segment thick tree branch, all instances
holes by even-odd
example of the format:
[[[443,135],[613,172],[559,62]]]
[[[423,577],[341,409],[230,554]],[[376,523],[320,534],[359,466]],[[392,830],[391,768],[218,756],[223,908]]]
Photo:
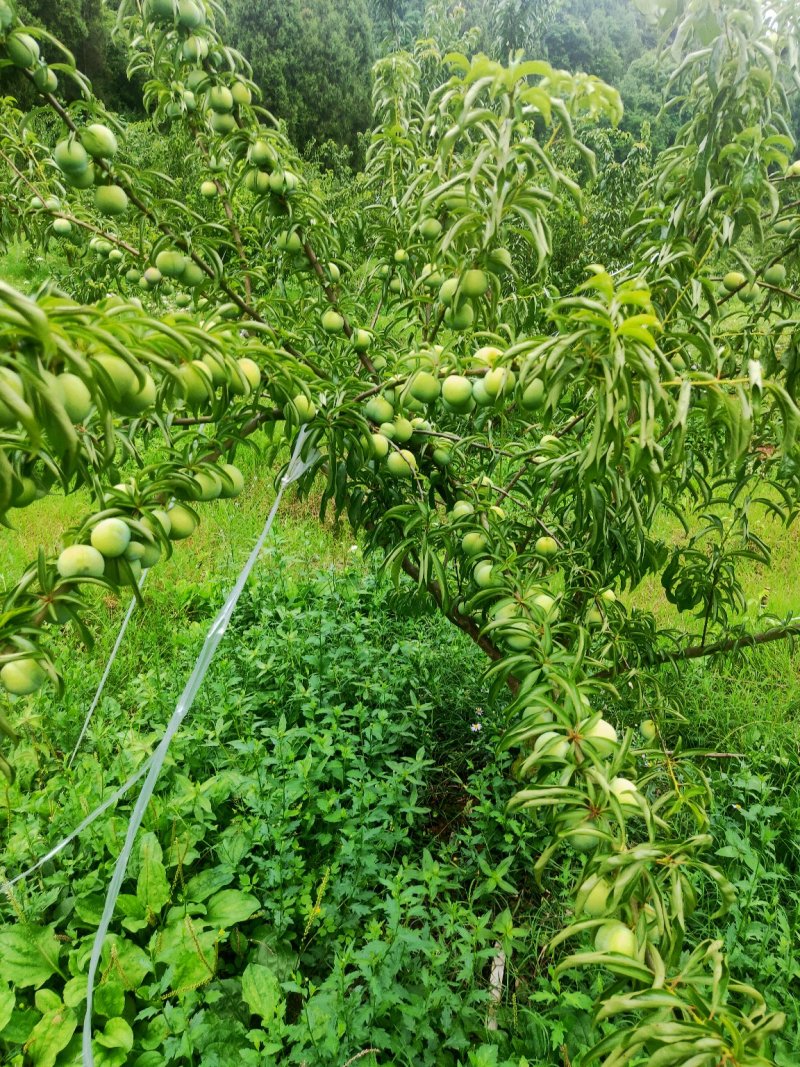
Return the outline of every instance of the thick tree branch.
[[[503,658],[503,652],[494,645],[489,638],[482,634],[479,627],[472,618],[461,614],[454,608],[448,611],[444,610],[441,590],[437,582],[426,582],[425,588],[433,598],[441,611],[450,621],[470,637],[492,661],[497,662]],[[420,580],[420,571],[416,565],[407,558],[402,563],[403,570],[418,584]],[[508,679],[509,688],[516,694],[520,683],[511,675]]]

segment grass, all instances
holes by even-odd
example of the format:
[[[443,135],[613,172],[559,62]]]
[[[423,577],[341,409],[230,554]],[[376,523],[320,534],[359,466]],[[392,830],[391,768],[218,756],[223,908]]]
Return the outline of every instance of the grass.
[[[54,253],[50,250],[46,257],[38,250],[23,242],[17,242],[10,245],[4,254],[0,254],[0,278],[22,292],[31,293],[52,275],[47,264],[53,260]]]
[[[171,558],[160,561],[150,574],[144,592],[144,608],[135,612],[107,686],[113,700],[125,678],[155,672],[162,680],[158,690],[169,694],[166,678],[178,671],[182,679],[184,657],[195,658],[203,643],[212,611],[219,607],[232,586],[263,527],[275,495],[273,470],[267,469],[256,452],[245,448],[236,458],[246,478],[246,491],[237,499],[206,502],[198,506],[201,522],[190,540],[176,543]],[[286,492],[254,576],[287,574],[298,579],[329,570],[344,570],[361,557],[349,528],[331,521],[320,522],[314,497],[302,501],[291,486]],[[69,665],[79,658],[87,685],[76,689],[70,679],[61,702],[76,728],[53,738],[54,754],[70,749],[119,630],[131,594],[106,590],[89,597],[90,608],[85,617],[95,642],[88,650],[69,629],[56,636],[53,649],[59,669],[69,680]],[[9,588],[35,559],[40,544],[49,553],[58,552],[64,533],[91,512],[88,492],[81,489],[67,496],[49,495],[13,516],[14,527],[0,534],[0,590]],[[29,728],[37,729],[52,697],[42,697],[25,720]],[[119,723],[112,718],[104,724],[100,712],[99,730],[119,739]],[[141,707],[132,705],[122,710],[135,730],[141,718]],[[174,707],[174,697],[166,697],[159,720],[165,722]]]
[[[153,570],[150,589],[167,590],[179,583],[207,582],[210,578],[237,574],[262,527],[274,498],[273,471],[265,469],[257,453],[244,449],[236,459],[246,478],[246,489],[238,499],[206,502],[197,507],[202,521],[190,540],[176,545],[173,556]],[[91,504],[87,491],[78,490],[66,496],[55,494],[42,498],[21,512],[11,513],[13,526],[0,536],[0,581],[7,588],[34,558],[40,544],[48,553],[57,552],[64,533],[90,513]],[[287,492],[273,528],[282,541],[290,558],[304,570],[329,564],[342,565],[352,553],[353,537],[345,526],[331,522],[321,523],[315,512],[316,501],[312,498],[303,502],[291,488]]]
[[[800,705],[799,659],[792,645],[781,643],[745,651],[734,661],[696,662],[679,680],[664,680],[678,707],[690,709],[696,743],[739,749],[773,731],[798,736],[797,710]],[[246,491],[236,500],[218,500],[197,505],[202,522],[190,540],[176,544],[172,557],[159,564],[149,577],[146,596],[156,619],[166,617],[177,623],[187,603],[215,588],[221,594],[235,578],[260,531],[274,496],[274,476],[254,450],[244,449],[236,459],[246,476]],[[277,557],[297,576],[347,566],[360,551],[347,524],[320,523],[316,499],[301,500],[293,489],[288,490],[259,566],[271,568]],[[0,588],[9,588],[34,559],[40,544],[49,553],[58,551],[64,532],[84,518],[90,506],[87,492],[79,490],[67,496],[49,495],[13,517],[14,526],[0,535]],[[796,610],[800,591],[800,555],[796,550],[796,530],[781,527],[770,515],[753,516],[753,531],[773,545],[772,570],[747,562],[741,570],[753,624],[759,611],[780,616]],[[697,621],[679,613],[667,600],[658,576],[652,576],[624,597],[630,607],[653,610],[659,625],[685,629]],[[98,651],[101,656],[116,634],[115,620],[128,601],[107,593],[95,606]],[[685,536],[673,517],[661,512],[652,531],[676,547]]]
[[[741,561],[739,571],[748,605],[748,616],[757,615],[759,603],[763,612],[781,617],[800,611],[800,555],[797,550],[799,528],[795,525],[787,528],[778,522],[774,515],[760,507],[751,514],[751,532],[765,541],[772,551],[771,567],[767,567],[750,561]],[[687,622],[668,601],[658,575],[647,576],[630,597],[631,605],[652,610],[659,625],[685,629]],[[686,541],[683,529],[674,517],[662,509],[657,515],[652,528],[653,536],[664,539],[668,546],[676,548]],[[698,515],[689,523],[693,532],[700,528],[700,520]],[[722,515],[722,510],[718,507],[715,512]]]

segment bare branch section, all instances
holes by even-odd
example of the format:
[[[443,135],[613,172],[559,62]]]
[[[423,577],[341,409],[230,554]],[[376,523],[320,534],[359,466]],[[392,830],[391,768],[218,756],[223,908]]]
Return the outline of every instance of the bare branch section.
[[[503,653],[490,639],[481,633],[480,628],[471,617],[460,614],[455,608],[448,611],[444,608],[442,592],[437,582],[427,582],[424,587],[433,598],[441,611],[451,622],[471,638],[494,663],[505,657]],[[419,568],[407,558],[402,563],[403,570],[419,585],[420,575]],[[517,679],[509,677],[508,682],[509,687],[515,694],[519,686]]]
[[[647,664],[648,669],[686,661],[711,657],[747,648],[784,640],[788,640],[800,634],[800,621],[774,627],[756,634],[744,634],[709,644],[694,645],[677,651],[660,653]],[[608,679],[627,672],[614,669],[610,669],[593,676],[599,679]]]

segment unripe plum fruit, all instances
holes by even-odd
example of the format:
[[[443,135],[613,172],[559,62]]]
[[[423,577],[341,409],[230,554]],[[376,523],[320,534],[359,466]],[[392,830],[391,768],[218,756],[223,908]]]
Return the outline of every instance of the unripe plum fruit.
[[[102,578],[105,568],[105,562],[101,553],[93,546],[81,544],[75,544],[64,549],[58,558],[56,566],[59,574],[65,579],[88,577]]]
[[[90,539],[92,546],[106,558],[114,558],[124,554],[131,540],[131,532],[129,527],[121,518],[110,517],[99,522],[92,530]]]
[[[169,540],[181,540],[189,537],[193,533],[197,526],[198,520],[191,510],[180,504],[175,504],[167,514],[170,520],[170,529],[168,533]]]
[[[599,927],[595,939],[595,947],[598,952],[617,954],[623,955],[633,959],[637,957],[637,946],[635,934],[631,929],[621,922],[611,922]]]
[[[46,679],[46,673],[34,658],[28,657],[7,662],[0,670],[0,680],[8,692],[17,695],[28,695],[38,690]]]

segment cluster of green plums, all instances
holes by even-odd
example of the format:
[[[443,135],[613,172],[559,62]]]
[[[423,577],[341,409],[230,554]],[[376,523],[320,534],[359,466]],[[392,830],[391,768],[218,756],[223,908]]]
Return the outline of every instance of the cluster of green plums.
[[[731,270],[722,277],[722,288],[727,293],[736,294],[743,303],[751,303],[763,295],[763,291],[755,277],[747,275],[741,271]],[[766,286],[776,288],[785,288],[787,281],[787,272],[785,266],[780,263],[774,263],[766,267],[761,274],[761,280]],[[791,219],[779,221],[776,225],[776,230],[784,223],[792,223]],[[782,226],[781,232],[790,233],[791,227],[784,229]]]
[[[480,409],[505,410],[513,401],[522,411],[534,413],[545,407],[547,396],[545,382],[539,376],[519,378],[516,371],[503,363],[503,351],[493,346],[484,346],[474,353],[470,367],[464,372],[447,373],[447,369],[441,365],[442,349],[436,346],[423,352],[416,353],[400,369],[405,378],[401,385],[388,387],[368,403],[365,412],[368,418],[379,424],[390,421],[395,405],[416,413],[425,413],[438,408],[447,414],[468,415]],[[415,368],[408,373],[408,363]]]
[[[99,214],[111,217],[125,216],[128,208],[128,196],[124,189],[113,181],[110,175],[109,162],[118,153],[118,142],[115,134],[106,124],[92,123],[69,135],[57,143],[53,153],[53,159],[67,185],[75,189],[84,190],[94,187],[94,205]]]
[[[515,400],[524,411],[534,412],[542,408],[546,400],[546,386],[538,376],[520,383],[514,370],[498,364],[503,354],[498,348],[484,347],[477,351],[473,359],[474,368],[469,374],[447,373],[437,364],[443,349],[437,348],[413,356],[413,362],[416,369],[394,386],[388,385],[365,402],[363,415],[378,428],[371,434],[371,445],[375,458],[384,461],[387,471],[396,477],[410,478],[417,469],[416,459],[409,450],[392,447],[414,441],[435,441],[431,459],[439,467],[447,467],[451,462],[452,442],[444,435],[438,436],[423,416],[439,410],[447,414],[468,415],[480,408],[500,410]],[[368,347],[370,336],[367,331],[354,331],[352,342],[356,348]],[[331,333],[341,317],[330,309],[323,317],[323,327]]]
[[[552,711],[544,709],[527,709],[536,724],[536,739],[515,762],[515,772],[522,778],[536,771],[545,777],[560,776],[564,767],[588,767],[595,781],[605,780],[609,807],[618,806],[623,817],[642,815],[647,802],[633,779],[613,772],[612,765],[621,745],[615,727],[585,704],[575,723],[568,726],[557,720]],[[612,872],[605,875],[593,874],[585,879],[579,890],[576,901],[576,917],[599,920],[593,931],[595,951],[642,959],[648,942],[658,943],[659,928],[655,911],[650,905],[642,905],[637,916],[632,910],[630,924],[617,919],[620,907]],[[610,834],[611,823],[602,810],[588,810],[582,806],[577,809],[559,811],[555,819],[555,829],[579,853],[592,854],[605,836]],[[649,743],[655,735],[655,727],[650,719],[641,724],[641,731]]]
[[[137,268],[131,268],[126,274],[126,280],[146,291],[150,291],[159,287],[165,295],[171,295],[174,290],[172,283],[194,290],[199,289],[208,279],[204,270],[188,255],[176,249],[162,249],[155,256],[152,262],[140,273]],[[188,306],[191,300],[187,293],[178,293],[177,306]]]
[[[56,74],[42,58],[37,39],[21,27],[11,30],[16,20],[14,8],[5,0],[0,0],[0,35],[6,35],[3,47],[7,58],[15,68],[29,72],[37,89],[43,93],[52,93],[58,88],[58,79]]]
[[[166,297],[174,297],[175,305],[182,308],[191,306],[193,298],[188,291],[176,291],[176,285],[189,289],[196,294],[208,279],[204,270],[189,256],[177,250],[161,250],[145,268],[131,266],[124,273],[125,281],[145,292],[156,292]],[[104,237],[93,237],[89,242],[89,250],[114,269],[120,270],[126,258],[125,252],[116,244]],[[71,231],[71,225],[68,220],[56,219],[53,224],[54,231],[59,222],[66,222]],[[65,234],[70,230],[63,229]]]
[[[147,0],[144,6],[144,17],[154,29],[164,34],[174,31],[179,60],[195,66],[177,88],[177,96],[168,102],[165,109],[167,117],[176,118],[184,112],[194,112],[202,107],[208,127],[215,133],[225,135],[237,128],[235,109],[252,104],[252,90],[242,78],[234,77],[225,82],[215,79],[204,62],[209,59],[213,38],[206,28],[206,10],[200,0]]]
[[[249,147],[242,181],[245,189],[259,198],[266,198],[271,208],[278,213],[282,213],[285,198],[290,197],[297,191],[300,181],[298,175],[292,170],[283,166],[278,151],[272,142],[264,137],[257,137]]]
[[[246,149],[240,149],[243,155],[243,164],[237,184],[266,203],[274,214],[287,214],[287,200],[297,191],[301,181],[300,176],[282,161],[280,142],[267,127],[260,127]],[[207,89],[206,99],[208,106],[205,118],[213,131],[221,136],[237,130],[236,109],[251,102],[251,90],[242,80],[235,80],[229,86],[218,84],[208,86],[208,75],[203,71],[193,71],[187,77],[186,84]],[[218,173],[220,178],[208,177],[201,182],[199,193],[208,200],[218,197],[224,188],[222,175],[227,171],[227,166],[212,155],[208,166],[213,174]]]
[[[62,593],[81,581],[102,579],[114,585],[138,582],[143,572],[159,562],[165,542],[186,539],[194,533],[199,521],[194,511],[178,500],[166,508],[139,509],[136,483],[117,484],[107,498],[114,506],[87,521],[84,540],[63,548],[55,563]],[[239,468],[230,463],[206,464],[189,472],[176,483],[175,496],[195,501],[237,497],[244,489],[244,478]],[[8,693],[20,696],[36,692],[46,680],[47,672],[36,656],[22,654],[7,660],[0,669],[0,680]],[[56,602],[51,609],[54,622],[64,622]]]
[[[73,223],[68,219],[56,213],[64,212],[64,206],[59,198],[54,195],[48,195],[34,194],[29,201],[30,207],[38,211],[43,211],[51,215],[57,215],[52,220],[51,225],[52,233],[58,237],[69,237],[73,232]],[[112,247],[110,242],[106,242],[109,246],[109,252]]]
[[[79,375],[63,369],[55,373],[47,370],[42,371],[36,388],[11,366],[0,366],[0,378],[6,399],[0,399],[0,430],[15,430],[22,424],[36,422],[36,417],[33,405],[36,393],[46,393],[50,402],[57,402],[74,425],[82,425],[90,415],[95,403],[92,389],[97,389],[95,381],[88,383]],[[39,495],[39,487],[35,479],[25,472],[18,472],[12,484],[10,507],[23,508],[32,503]],[[97,367],[101,367],[105,357],[99,355]]]
[[[591,856],[603,839],[611,836],[611,817],[645,816],[647,801],[633,778],[618,773],[621,744],[614,726],[591,708],[583,696],[573,722],[566,722],[549,709],[539,706],[523,709],[527,749],[515,760],[514,771],[521,779],[536,773],[540,782],[566,782],[569,768],[575,774],[585,768],[595,785],[603,783],[604,802],[597,798],[587,807],[553,809],[554,830],[578,852]],[[640,901],[634,906],[621,903],[627,883],[615,879],[613,865],[604,873],[593,873],[585,878],[577,893],[575,913],[579,920],[598,920],[592,927],[595,951],[643,960],[648,943],[657,944],[662,932],[656,910],[650,903]],[[638,725],[646,747],[651,747],[657,739],[658,731],[653,719],[645,719]],[[693,892],[688,882],[684,887],[687,912],[693,908]],[[618,918],[621,906],[629,918],[627,923]]]
[[[471,302],[480,300],[491,288],[494,276],[511,270],[512,258],[509,249],[498,247],[488,253],[485,267],[474,267],[448,277],[443,268],[427,258],[430,254],[426,247],[438,241],[444,229],[442,221],[434,216],[423,216],[412,228],[411,237],[416,239],[413,246],[396,248],[377,269],[378,276],[383,279],[390,293],[401,294],[406,290],[406,284],[438,291],[438,299],[444,307],[448,325],[455,329],[466,329],[474,320],[474,306],[472,318],[469,311],[462,310]]]
[[[236,110],[252,102],[252,89],[242,80],[237,78],[226,84],[220,81],[214,81],[214,77],[201,66],[193,66],[182,79],[173,83],[173,95],[163,108],[167,117],[173,119],[179,118],[185,113],[194,113],[202,110],[206,124],[212,132],[222,135],[232,132],[238,125],[236,118]],[[180,46],[182,59],[192,63],[202,62],[209,54],[209,42],[207,38],[196,34],[188,37]]]
[[[220,83],[210,86],[205,97],[206,110],[205,115],[208,126],[214,133],[223,136],[233,132],[238,125],[235,113],[235,108],[251,104],[252,98],[251,90],[242,80],[235,80],[230,86]]]
[[[116,353],[91,353],[87,358],[91,378],[66,369],[42,370],[35,386],[12,367],[0,366],[0,379],[6,399],[0,399],[0,431],[16,429],[22,423],[35,421],[34,401],[36,393],[47,392],[49,402],[57,401],[73,425],[82,425],[89,420],[102,394],[102,404],[117,414],[134,417],[143,415],[156,405],[158,390],[154,378],[144,366],[131,364]],[[207,353],[202,358],[185,362],[176,368],[173,386],[188,406],[194,409],[213,403],[217,388],[224,386],[235,396],[247,396],[257,391],[261,383],[261,371],[256,361],[246,356],[226,362]],[[40,487],[29,473],[16,474],[12,488],[10,507],[25,508],[40,496]]]
[[[499,284],[496,276],[512,267],[511,255],[506,248],[498,248],[489,253],[486,267],[473,267],[448,276],[444,269],[430,260],[418,266],[419,257],[403,247],[394,250],[391,260],[378,266],[378,274],[383,280],[389,294],[403,295],[409,287],[429,290],[438,302],[445,326],[455,331],[463,331],[471,328],[475,323],[477,311],[483,298]],[[443,229],[442,223],[436,217],[425,217],[414,226],[413,235],[421,237],[422,247],[439,239]]]
[[[279,151],[265,136],[257,138],[250,144],[241,176],[241,184],[244,189],[266,202],[272,213],[286,214],[286,199],[296,192],[300,183],[300,178],[294,171],[282,165]],[[210,200],[219,196],[223,187],[220,181],[210,177],[203,180],[199,189],[201,196]],[[231,132],[221,120],[230,116],[224,112],[210,111],[212,127],[219,134]],[[249,89],[242,82],[234,84],[230,91],[231,95],[237,98],[237,84],[249,93]],[[290,247],[294,243],[296,235],[294,230],[283,236]],[[296,248],[283,246],[282,251],[299,252],[302,247],[301,242]],[[297,259],[296,266],[305,266],[303,259]],[[239,91],[238,96],[243,98],[243,93]],[[219,164],[211,170],[220,169]]]
[[[206,23],[206,13],[203,4],[197,0],[146,0],[144,7],[144,16],[151,22],[163,25],[173,25],[179,29],[190,33],[203,27]]]

